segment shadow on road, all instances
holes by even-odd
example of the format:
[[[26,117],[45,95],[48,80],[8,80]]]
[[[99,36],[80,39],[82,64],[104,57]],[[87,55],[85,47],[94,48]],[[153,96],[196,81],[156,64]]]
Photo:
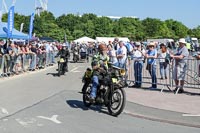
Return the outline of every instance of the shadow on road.
[[[59,77],[58,74],[59,73],[48,73],[45,75],[52,75],[54,77]]]
[[[105,111],[105,108],[101,106],[90,106],[89,108],[84,106],[83,102],[82,101],[74,100],[67,100],[66,102],[70,107],[85,110],[83,111],[89,110],[89,109],[94,111],[97,112],[101,113],[108,114],[108,113],[109,112]]]
[[[69,61],[71,63],[78,64],[87,63],[87,61],[81,60],[77,61],[79,62]]]
[[[193,96],[200,96],[200,93],[191,92],[185,91],[184,91],[183,95],[185,92],[186,95]]]

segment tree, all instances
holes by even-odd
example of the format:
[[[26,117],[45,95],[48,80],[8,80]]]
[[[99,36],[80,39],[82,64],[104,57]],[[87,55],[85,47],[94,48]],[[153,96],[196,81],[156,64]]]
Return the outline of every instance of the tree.
[[[146,36],[151,38],[156,37],[154,38],[161,37],[162,37],[161,34],[162,33],[166,31],[161,31],[163,27],[163,23],[160,19],[148,18],[147,18],[142,21],[142,25],[143,25],[145,30],[144,31],[144,32]]]
[[[110,18],[106,17],[100,17],[96,19],[95,24],[95,36],[110,36],[108,35],[112,34],[113,29],[112,28],[112,20]]]
[[[166,20],[165,22],[168,28],[171,32],[171,36],[173,36],[173,38],[177,39],[178,38],[182,38],[187,36],[187,33],[189,29],[184,25],[180,22],[176,21],[172,19],[168,19],[170,20]]]
[[[200,26],[198,26],[198,27],[191,30],[192,32],[191,36],[194,37],[200,38]]]
[[[91,13],[87,14],[80,15],[68,14],[66,15],[64,14],[56,18],[51,12],[45,11],[38,16],[35,16],[34,25],[34,33],[39,37],[46,36],[54,38],[60,41],[64,41],[64,35],[66,34],[68,41],[76,39],[83,36],[87,36],[95,39],[97,36],[114,37],[118,36],[127,37],[132,40],[136,40],[139,41],[144,40],[148,38],[172,38],[176,39],[190,35],[191,36],[200,38],[200,25],[196,28],[192,29],[188,29],[185,25],[178,21],[171,19],[165,21],[161,21],[160,19],[151,18],[147,18],[143,20],[139,20],[138,18],[134,18],[124,17],[118,20],[114,20],[107,17],[97,17],[97,15]],[[15,13],[15,28],[19,30],[21,23],[24,23],[24,27],[23,32],[28,33],[29,31],[30,16],[26,16]],[[3,14],[2,21],[7,22],[7,14]]]
[[[20,30],[21,23],[24,23],[23,33],[24,31],[24,33],[28,33],[29,29],[29,16],[19,15],[21,14],[15,13],[14,16],[14,28],[18,30]],[[8,14],[4,14],[2,18],[3,23],[4,22],[7,22],[8,16]]]
[[[84,32],[81,30],[74,30],[72,36],[73,34],[74,39],[77,39],[83,36],[84,36]]]
[[[56,20],[56,24],[61,28],[66,29],[64,30],[68,29],[72,34],[75,29],[75,26],[80,24],[80,22],[79,18],[80,20],[79,16],[76,16],[72,14],[67,14],[69,15],[63,15],[57,18]]]

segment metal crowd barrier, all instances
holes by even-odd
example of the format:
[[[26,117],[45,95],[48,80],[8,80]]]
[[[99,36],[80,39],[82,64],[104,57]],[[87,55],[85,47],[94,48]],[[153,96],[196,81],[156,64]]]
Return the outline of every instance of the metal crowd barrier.
[[[4,76],[3,75],[3,71],[4,61],[4,56],[0,56],[0,77]]]
[[[193,58],[189,58],[188,60],[187,58],[187,68],[185,72],[185,83],[183,87],[186,88],[190,88],[199,89],[200,87],[200,73],[199,75],[200,69],[200,61],[197,60]],[[176,85],[173,78],[174,69],[176,68],[175,61],[173,60],[168,64],[166,69],[167,71],[167,79],[165,79],[165,74],[162,80],[161,78],[160,71],[160,67],[159,60],[162,58],[157,58],[156,61],[156,78],[157,82],[156,85],[160,86],[157,88],[161,87],[161,92],[165,89],[172,91],[172,88],[179,87],[181,86],[176,86]],[[127,65],[128,81],[130,82],[129,86],[131,83],[135,83],[138,82],[134,75],[135,71],[140,71],[136,69],[134,71],[134,64],[137,62],[143,62],[142,65],[143,63],[141,74],[142,72],[142,83],[141,81],[142,86],[146,85],[146,84],[151,86],[152,82],[152,78],[149,72],[146,67],[147,67],[147,58],[144,63],[143,61],[144,61],[143,59],[139,60],[137,58],[133,58],[132,60],[127,61]],[[151,68],[153,68],[152,65]],[[152,69],[151,70],[152,72]]]
[[[40,67],[44,68],[50,64],[54,63],[53,62],[53,60],[55,64],[56,62],[54,58],[55,53],[43,53],[43,55],[44,56],[40,57],[38,55],[31,53],[27,53],[29,54],[21,54],[13,58],[15,59],[13,60],[12,61],[10,55],[6,54],[2,56],[0,56],[0,77],[8,77],[8,76],[16,74],[15,69],[15,68],[17,69],[19,73],[25,72],[32,69],[38,69],[36,68]],[[21,65],[16,66],[17,64],[17,62],[15,61],[20,61],[18,63]],[[20,57],[19,60],[16,59],[19,57]]]
[[[194,58],[188,58],[190,59],[186,59],[187,63],[185,79],[184,88],[188,88],[199,89],[200,87],[200,78],[199,71],[200,61]],[[173,87],[177,87],[176,86],[174,82],[173,80],[172,85]],[[175,67],[175,64],[173,60],[173,67]]]

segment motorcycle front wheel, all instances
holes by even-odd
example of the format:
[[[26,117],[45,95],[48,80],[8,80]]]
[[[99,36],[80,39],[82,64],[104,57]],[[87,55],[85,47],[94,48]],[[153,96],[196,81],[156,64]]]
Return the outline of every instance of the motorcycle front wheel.
[[[59,63],[58,71],[58,75],[59,77],[62,73],[63,63]]]
[[[126,102],[126,96],[124,88],[119,88],[115,89],[111,95],[110,100],[109,98],[109,103],[107,107],[110,115],[115,116],[117,116],[123,112]]]
[[[87,89],[84,90],[83,95],[83,103],[86,107],[90,107],[92,103],[90,103],[90,99],[89,101],[91,91],[91,87],[90,84],[87,88]]]

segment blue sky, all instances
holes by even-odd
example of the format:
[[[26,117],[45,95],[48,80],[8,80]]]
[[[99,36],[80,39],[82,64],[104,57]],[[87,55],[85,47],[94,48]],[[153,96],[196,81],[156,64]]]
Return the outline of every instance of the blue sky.
[[[74,14],[78,13],[80,14],[89,13],[93,13],[97,15],[108,16],[136,16],[141,19],[141,20],[147,18],[145,17],[158,18],[162,20],[171,19],[172,19],[180,21],[188,27],[190,28],[194,28],[200,25],[200,0],[48,0],[48,10],[50,11],[57,17],[63,14],[74,13]],[[16,0],[16,4],[15,11],[21,14],[28,15],[29,15],[34,11],[35,5],[35,0]],[[6,0],[7,2],[8,8],[10,5],[12,0]]]

